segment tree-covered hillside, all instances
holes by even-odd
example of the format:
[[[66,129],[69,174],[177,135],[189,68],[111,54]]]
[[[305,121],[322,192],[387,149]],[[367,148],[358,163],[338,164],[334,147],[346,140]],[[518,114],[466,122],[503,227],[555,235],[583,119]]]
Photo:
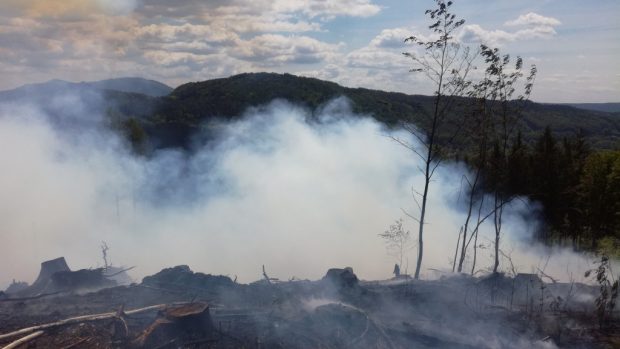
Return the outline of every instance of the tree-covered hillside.
[[[390,127],[395,127],[404,121],[412,122],[422,128],[426,128],[424,115],[431,109],[433,97],[359,88],[347,88],[332,82],[286,74],[262,73],[247,73],[224,78],[184,84],[173,90],[165,85],[154,81],[136,78],[114,79],[94,82],[74,83],[56,80],[40,84],[27,85],[13,90],[0,92],[0,102],[25,102],[34,103],[53,116],[66,119],[66,112],[77,109],[57,102],[67,95],[76,95],[93,111],[102,111],[116,121],[132,119],[143,130],[151,148],[172,147],[188,147],[193,134],[198,131],[204,131],[210,120],[230,120],[241,116],[247,108],[266,104],[275,99],[283,99],[314,110],[334,98],[343,96],[351,100],[354,113],[369,115]],[[618,114],[576,108],[565,105],[544,104],[529,102],[523,110],[524,117],[521,129],[526,143],[532,144],[548,125],[557,138],[571,137],[581,132],[591,146],[597,149],[614,149],[620,143],[620,118]],[[463,108],[456,108],[457,112],[467,113]],[[75,119],[87,117],[83,115],[75,115]],[[460,104],[467,105],[467,100],[461,100]]]
[[[188,83],[178,87],[169,96],[159,99],[157,110],[150,121],[155,130],[159,128],[158,123],[170,124],[177,128],[184,127],[195,128],[212,118],[230,119],[241,116],[248,107],[263,105],[278,98],[303,105],[313,110],[332,99],[341,96],[346,97],[352,101],[353,112],[370,115],[389,126],[396,126],[402,121],[412,121],[420,127],[425,127],[423,114],[429,112],[433,100],[432,96],[413,95],[360,88],[347,88],[334,83],[306,77],[299,77],[288,74],[253,73],[237,75],[227,78]],[[575,136],[580,131],[594,148],[611,149],[617,145],[620,139],[620,119],[616,114],[579,109],[567,106],[532,103],[526,103],[522,131],[526,143],[531,143],[548,125],[553,131],[558,138]],[[163,140],[156,140],[160,143],[174,144]],[[462,112],[467,112],[462,108],[456,108]],[[466,105],[466,100],[460,103]]]

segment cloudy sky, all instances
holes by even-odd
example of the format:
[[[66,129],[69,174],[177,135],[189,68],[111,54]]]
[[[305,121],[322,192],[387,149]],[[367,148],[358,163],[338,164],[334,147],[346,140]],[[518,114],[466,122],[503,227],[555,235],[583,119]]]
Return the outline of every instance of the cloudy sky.
[[[82,0],[0,0],[0,89],[9,89],[28,83],[45,81],[56,78],[73,81],[84,81],[126,76],[139,76],[164,82],[174,87],[182,83],[257,71],[286,72],[331,80],[347,86],[358,86],[411,93],[430,93],[430,85],[421,77],[409,72],[410,61],[400,53],[411,49],[402,42],[406,36],[425,34],[428,23],[423,12],[434,3],[429,0]],[[620,25],[617,19],[620,14],[620,2],[616,0],[583,1],[579,0],[456,0],[453,11],[467,20],[458,37],[462,43],[475,46],[481,41],[500,48],[504,52],[522,56],[527,64],[537,64],[539,72],[533,99],[545,102],[620,102]]]

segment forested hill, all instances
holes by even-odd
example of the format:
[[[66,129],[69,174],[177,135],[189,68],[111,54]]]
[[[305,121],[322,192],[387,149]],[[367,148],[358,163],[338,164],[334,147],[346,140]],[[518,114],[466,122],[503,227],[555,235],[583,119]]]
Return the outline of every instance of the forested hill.
[[[39,84],[27,85],[10,91],[0,91],[0,103],[25,101],[37,104],[52,117],[71,123],[80,123],[85,116],[83,109],[63,104],[71,100],[66,98],[67,93],[78,96],[80,101],[92,110],[104,111],[116,125],[124,128],[133,143],[140,143],[143,149],[174,147],[188,148],[195,133],[208,131],[211,119],[230,120],[241,116],[247,108],[266,104],[275,99],[282,99],[306,106],[312,111],[334,98],[344,96],[352,102],[353,111],[359,114],[370,115],[389,126],[396,126],[403,120],[412,121],[420,128],[426,128],[425,115],[430,110],[433,100],[433,96],[413,95],[360,88],[347,88],[332,82],[286,74],[262,73],[249,73],[224,78],[184,84],[174,89],[155,81],[136,78],[125,78],[91,82],[73,83],[57,80]],[[581,131],[590,145],[596,149],[614,149],[620,146],[620,113],[613,113],[581,109],[566,105],[544,104],[529,102],[524,109],[521,129],[526,143],[532,144],[548,125],[557,139],[574,136]],[[464,106],[468,104],[466,100],[462,100]]]
[[[568,103],[564,105],[566,105],[581,109],[599,111],[614,113],[620,114],[620,103]]]
[[[265,104],[277,98],[304,105],[313,110],[335,97],[344,96],[351,100],[354,113],[369,114],[389,126],[393,126],[404,120],[411,120],[424,129],[424,115],[430,108],[433,100],[432,96],[413,95],[360,88],[347,88],[332,82],[286,74],[260,73],[238,75],[226,78],[184,84],[175,89],[171,94],[160,99],[149,128],[160,137],[170,135],[171,139],[159,139],[163,144],[172,145],[179,142],[184,143],[184,134],[190,134],[192,129],[212,118],[230,119],[240,116],[249,107]],[[530,142],[540,135],[546,126],[550,126],[556,138],[572,137],[581,131],[591,145],[596,148],[607,149],[615,148],[620,143],[620,116],[616,113],[611,113],[574,108],[570,106],[534,103],[528,103],[524,110],[522,129],[526,142]]]

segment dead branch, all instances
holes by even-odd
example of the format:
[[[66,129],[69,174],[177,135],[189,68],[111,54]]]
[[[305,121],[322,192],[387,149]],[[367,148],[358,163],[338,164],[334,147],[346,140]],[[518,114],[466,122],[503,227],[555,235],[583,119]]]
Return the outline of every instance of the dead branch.
[[[265,279],[268,284],[271,284],[271,277],[270,279],[266,272],[265,267],[266,266],[262,265],[262,270],[264,279]]]
[[[109,248],[106,242],[104,241],[102,241],[101,247],[102,255],[104,262],[104,269],[107,270],[111,264],[110,263],[108,259],[108,254]],[[118,205],[118,201],[117,199],[117,203]]]
[[[84,315],[66,319],[51,323],[29,327],[18,330],[8,333],[0,335],[0,341],[21,335],[29,334],[37,331],[68,325],[85,322],[89,322],[117,318],[118,312],[113,312],[97,314]],[[172,304],[160,304],[132,310],[123,313],[126,315],[131,315],[149,311],[159,310],[164,309]],[[174,303],[174,305],[183,304],[188,304],[186,303]]]
[[[511,257],[511,253],[509,254],[503,253],[505,252],[500,249],[499,248],[499,253],[505,258],[509,261],[511,267],[511,271],[513,275],[513,277],[516,277],[517,273],[516,269],[514,265]]]
[[[186,291],[182,290],[175,290],[166,288],[162,288],[145,285],[139,284],[138,284],[133,287],[138,287],[153,290],[163,292],[174,293],[179,294],[183,294],[187,293]]]
[[[57,291],[59,292],[54,292],[50,293],[35,295],[37,296],[26,297],[12,298],[0,299],[0,302],[15,302],[20,301],[33,300],[45,297],[66,293],[68,291]]]
[[[127,271],[131,270],[135,268],[135,266],[133,266],[121,270],[112,274],[104,274],[104,276],[109,278],[112,277],[113,277]]]
[[[123,337],[127,337],[129,334],[129,328],[125,319],[126,318],[126,314],[124,310],[125,306],[126,305],[122,304],[117,311],[116,314],[115,318],[119,320],[121,322],[123,331],[124,331]]]
[[[44,334],[44,331],[37,331],[19,339],[14,341],[11,343],[3,347],[3,349],[13,349],[17,348],[23,344],[25,344]]]
[[[544,271],[539,268],[537,268],[541,275],[544,277],[548,278],[553,283],[557,283],[557,280],[544,272]]]
[[[84,337],[86,338],[82,338],[77,341],[62,348],[63,349],[69,349],[74,348],[83,343],[90,341],[93,338],[91,337]]]

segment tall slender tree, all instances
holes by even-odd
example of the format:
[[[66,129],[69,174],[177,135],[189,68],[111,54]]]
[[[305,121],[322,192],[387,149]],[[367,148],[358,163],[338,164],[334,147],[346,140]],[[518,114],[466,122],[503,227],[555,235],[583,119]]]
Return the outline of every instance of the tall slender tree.
[[[459,237],[462,241],[457,271],[461,272],[472,238],[474,241],[472,274],[475,270],[477,247],[477,235],[482,222],[492,215],[495,234],[495,247],[493,271],[497,272],[499,264],[499,247],[502,228],[504,207],[515,197],[508,189],[510,178],[509,168],[510,142],[518,128],[521,112],[531,93],[536,72],[536,67],[532,66],[520,94],[514,99],[520,79],[524,76],[522,59],[518,56],[513,66],[509,55],[501,55],[498,49],[481,44],[481,55],[486,65],[484,77],[473,86],[468,95],[475,105],[472,121],[468,122],[474,127],[468,132],[478,149],[475,160],[471,163],[473,178],[467,181],[469,193],[468,210],[463,230]],[[484,195],[477,195],[481,174],[485,174],[484,183],[493,194],[493,206],[490,214],[482,214]],[[478,208],[478,221],[472,223],[472,209],[477,202]],[[467,228],[472,227],[472,232]]]
[[[420,131],[410,123],[405,123],[403,127],[417,139],[419,144],[414,144],[401,139],[396,140],[412,151],[423,163],[421,170],[424,177],[424,187],[422,193],[416,193],[422,200],[416,200],[420,211],[418,215],[408,215],[418,222],[418,251],[416,267],[414,277],[419,278],[421,268],[423,260],[424,244],[424,228],[427,223],[426,218],[430,183],[437,168],[441,162],[441,155],[442,149],[439,137],[447,131],[450,122],[449,116],[460,96],[464,96],[470,84],[468,76],[475,55],[470,54],[469,49],[460,45],[454,37],[455,31],[464,24],[465,20],[457,18],[451,11],[452,1],[435,0],[436,7],[425,12],[433,23],[427,27],[431,30],[430,38],[424,38],[420,36],[411,36],[405,40],[421,49],[423,53],[405,52],[405,56],[411,58],[414,63],[411,72],[423,73],[434,85],[434,101],[430,112],[425,115],[424,128]],[[454,139],[457,134],[453,134],[447,138]]]
[[[521,57],[517,57],[513,66],[509,54],[500,55],[499,49],[481,45],[481,54],[487,64],[486,73],[491,89],[491,109],[494,115],[495,123],[494,151],[490,158],[493,177],[494,194],[493,221],[495,233],[493,273],[498,271],[500,253],[499,249],[503,220],[504,206],[513,199],[514,195],[507,190],[509,178],[508,169],[508,162],[510,147],[510,142],[518,128],[519,122],[522,117],[522,111],[531,94],[537,70],[535,65],[531,66],[522,91],[513,99],[523,75],[523,62]]]

